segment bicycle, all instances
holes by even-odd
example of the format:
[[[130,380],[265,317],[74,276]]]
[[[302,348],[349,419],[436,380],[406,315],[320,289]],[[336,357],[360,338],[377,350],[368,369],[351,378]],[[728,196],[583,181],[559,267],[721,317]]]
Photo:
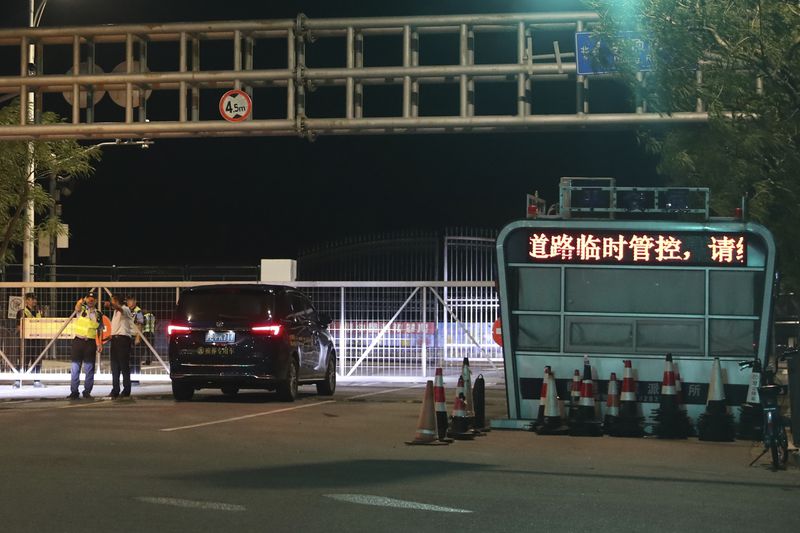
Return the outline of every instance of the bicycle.
[[[785,427],[786,420],[781,411],[778,397],[781,392],[782,387],[775,384],[774,379],[778,363],[783,360],[787,354],[796,354],[799,350],[794,349],[785,351],[781,356],[776,357],[773,369],[768,366],[762,374],[762,385],[758,387],[759,395],[763,413],[763,435],[764,451],[750,463],[750,467],[768,452],[771,452],[772,467],[774,472],[785,467],[788,460],[788,438]],[[739,361],[740,370],[747,368],[760,369],[758,358],[750,361]]]

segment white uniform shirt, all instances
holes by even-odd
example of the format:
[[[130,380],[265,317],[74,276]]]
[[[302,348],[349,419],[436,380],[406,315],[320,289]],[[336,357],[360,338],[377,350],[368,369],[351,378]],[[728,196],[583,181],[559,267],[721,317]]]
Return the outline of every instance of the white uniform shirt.
[[[126,305],[122,305],[121,310],[115,310],[111,322],[111,335],[123,335],[131,337],[134,335],[133,315],[130,309]]]

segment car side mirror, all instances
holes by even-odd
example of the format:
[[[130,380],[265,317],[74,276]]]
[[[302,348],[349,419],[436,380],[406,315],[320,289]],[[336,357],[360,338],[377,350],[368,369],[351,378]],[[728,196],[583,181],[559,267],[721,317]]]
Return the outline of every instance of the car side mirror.
[[[325,327],[329,326],[332,322],[332,318],[326,313],[321,313],[318,313],[318,316],[320,324]]]

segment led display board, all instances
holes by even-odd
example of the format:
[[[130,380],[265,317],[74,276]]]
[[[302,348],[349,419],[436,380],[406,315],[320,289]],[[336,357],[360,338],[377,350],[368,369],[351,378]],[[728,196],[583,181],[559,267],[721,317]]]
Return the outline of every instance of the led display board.
[[[528,230],[526,245],[526,260],[531,263],[668,266],[715,266],[734,267],[747,265],[747,236],[742,233],[626,231],[601,231],[595,230],[538,228]]]

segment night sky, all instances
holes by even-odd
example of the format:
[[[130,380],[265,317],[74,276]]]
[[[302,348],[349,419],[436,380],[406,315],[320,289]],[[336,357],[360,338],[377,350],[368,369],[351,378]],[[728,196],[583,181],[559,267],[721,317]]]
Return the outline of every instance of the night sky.
[[[613,176],[620,185],[653,185],[655,161],[639,149],[634,132],[529,133],[319,137],[314,143],[295,137],[159,140],[148,150],[114,147],[105,150],[94,177],[81,183],[64,203],[63,219],[71,229],[70,249],[60,251],[59,261],[64,264],[254,264],[262,257],[295,257],[301,247],[351,235],[409,229],[440,229],[451,226],[497,228],[524,215],[525,193],[536,190],[553,203],[559,176]],[[375,2],[341,2],[317,0],[286,2],[251,1],[223,2],[171,0],[110,1],[106,0],[50,0],[41,26],[196,20],[291,18],[302,12],[311,17],[446,14],[543,10],[557,5],[560,10],[581,9],[580,2],[562,1],[487,0]],[[2,0],[0,26],[25,26],[27,0]],[[309,115],[331,113],[325,106],[345,104],[322,98]],[[101,56],[97,62],[108,71],[121,59],[104,62]],[[158,106],[154,101],[148,111],[157,120]],[[573,92],[565,93],[566,101],[574,101]],[[151,63],[158,63],[151,50]]]

